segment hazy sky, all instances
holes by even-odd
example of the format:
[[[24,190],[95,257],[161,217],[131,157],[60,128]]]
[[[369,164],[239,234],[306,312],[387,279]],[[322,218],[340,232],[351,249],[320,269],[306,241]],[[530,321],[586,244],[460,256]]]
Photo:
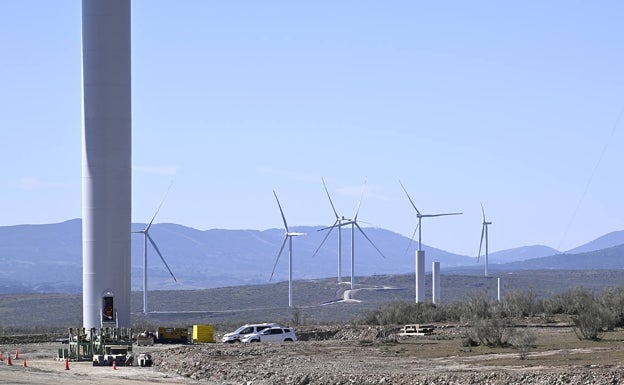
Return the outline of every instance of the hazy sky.
[[[290,225],[329,225],[334,218],[320,179],[324,176],[339,214],[353,217],[365,177],[367,184],[359,216],[363,225],[382,227],[411,237],[417,219],[399,183],[400,178],[422,213],[463,211],[463,216],[423,219],[423,243],[461,254],[476,255],[481,231],[481,201],[488,214],[491,251],[541,243],[565,251],[609,232],[624,229],[624,185],[621,168],[624,160],[624,38],[624,2],[538,1],[506,2],[342,1],[132,1],[133,162],[133,222],[149,221],[173,179],[173,186],[155,222],[172,222],[200,229],[265,229],[283,226],[272,191],[276,189]],[[81,4],[79,0],[0,1],[0,87],[1,177],[0,225],[51,223],[81,217]]]

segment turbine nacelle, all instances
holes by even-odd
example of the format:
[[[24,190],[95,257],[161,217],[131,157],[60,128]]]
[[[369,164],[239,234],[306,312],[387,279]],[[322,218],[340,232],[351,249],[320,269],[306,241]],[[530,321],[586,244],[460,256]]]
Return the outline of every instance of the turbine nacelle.
[[[418,222],[416,226],[410,242],[407,247],[405,252],[406,254],[410,247],[413,242],[417,231],[419,235],[418,244],[418,250],[422,250],[421,235],[422,229],[421,222],[422,218],[429,218],[433,217],[448,216],[460,215],[464,214],[459,212],[453,213],[449,213],[427,214],[422,214],[416,207],[412,199],[408,193],[406,189],[399,179],[399,182],[408,199],[415,210],[417,215]]]

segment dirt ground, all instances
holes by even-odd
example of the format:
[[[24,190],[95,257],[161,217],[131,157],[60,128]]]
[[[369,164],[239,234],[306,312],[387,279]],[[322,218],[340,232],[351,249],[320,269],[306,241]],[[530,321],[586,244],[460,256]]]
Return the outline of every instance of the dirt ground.
[[[42,384],[61,383],[71,385],[93,384],[97,383],[139,385],[150,383],[159,384],[228,384],[261,385],[284,384],[308,385],[369,384],[492,384],[624,384],[624,331],[608,332],[602,341],[579,341],[569,327],[534,328],[538,340],[525,359],[521,359],[517,351],[512,348],[461,347],[461,327],[438,328],[435,335],[422,337],[398,337],[390,331],[376,328],[350,328],[342,327],[311,327],[298,330],[301,341],[275,344],[245,344],[157,345],[153,347],[134,347],[135,353],[148,352],[153,356],[155,366],[150,368],[132,367],[94,367],[89,363],[69,362],[70,370],[65,370],[65,362],[53,360],[58,344],[53,343],[15,343],[0,345],[5,360],[0,363],[0,384]],[[10,366],[6,365],[7,354],[14,356],[17,349],[20,357]],[[22,366],[24,357],[27,361],[27,367]]]
[[[30,384],[39,385],[62,384],[72,385],[93,384],[100,384],[105,383],[115,385],[119,384],[136,385],[144,385],[149,383],[162,384],[191,384],[199,382],[182,376],[151,368],[144,368],[136,366],[128,367],[118,367],[116,371],[111,367],[93,367],[90,362],[68,362],[69,370],[65,370],[65,362],[56,360],[56,352],[60,344],[56,343],[29,343],[21,344],[0,345],[0,350],[3,354],[3,360],[0,364],[0,384]],[[135,347],[134,351],[138,353],[150,349],[145,347]],[[7,357],[10,353],[12,357],[12,366],[7,366]],[[14,359],[16,350],[19,354],[19,359]],[[27,362],[24,368],[24,358]]]

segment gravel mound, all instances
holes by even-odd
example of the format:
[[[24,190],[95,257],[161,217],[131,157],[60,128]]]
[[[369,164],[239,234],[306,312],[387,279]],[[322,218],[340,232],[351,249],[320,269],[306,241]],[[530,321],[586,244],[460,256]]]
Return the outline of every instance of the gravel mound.
[[[248,344],[212,344],[183,346],[156,351],[152,355],[155,366],[161,370],[180,375],[208,384],[239,385],[352,385],[402,385],[406,384],[423,385],[459,385],[469,384],[492,385],[519,385],[624,384],[624,372],[622,367],[601,367],[593,365],[585,367],[529,368],[512,366],[503,368],[473,365],[459,362],[453,357],[429,359],[412,356],[393,356],[380,348],[389,331],[371,327],[360,328],[344,327],[318,327],[298,330],[299,342],[271,344],[262,343]]]
[[[358,361],[356,354],[342,358],[336,357],[329,353],[333,348],[331,344],[311,344],[302,342],[293,344],[263,344],[224,346],[187,346],[159,352],[153,355],[155,365],[163,370],[211,384],[278,385],[340,385],[344,384],[375,385],[402,385],[406,384],[423,385],[462,385],[466,384],[495,385],[521,385],[620,384],[624,383],[624,374],[620,368],[590,368],[566,370],[564,372],[559,369],[534,371],[515,370],[480,371],[444,369],[443,367],[424,369],[422,363],[411,369],[403,363],[394,366],[390,361],[385,365],[374,364],[364,352]],[[291,349],[297,345],[305,345],[306,349]]]

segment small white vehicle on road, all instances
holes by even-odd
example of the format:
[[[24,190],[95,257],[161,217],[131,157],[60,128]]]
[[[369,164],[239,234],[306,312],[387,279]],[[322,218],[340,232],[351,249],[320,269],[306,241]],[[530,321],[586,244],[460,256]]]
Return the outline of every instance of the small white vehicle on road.
[[[276,326],[265,329],[258,333],[249,334],[242,338],[240,342],[285,342],[298,341],[294,329],[287,327]]]
[[[263,323],[259,324],[247,324],[240,327],[233,332],[227,333],[222,336],[222,342],[227,343],[241,342],[242,338],[250,334],[255,334],[260,332],[268,328],[275,327],[279,326],[279,324],[273,323]]]

